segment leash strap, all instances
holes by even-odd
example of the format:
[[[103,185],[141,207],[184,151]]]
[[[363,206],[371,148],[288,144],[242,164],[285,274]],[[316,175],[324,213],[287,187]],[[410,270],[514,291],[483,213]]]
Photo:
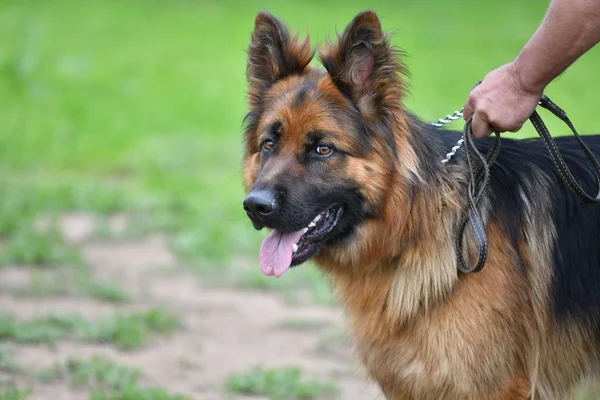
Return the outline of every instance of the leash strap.
[[[500,136],[498,132],[494,131],[496,138],[492,149],[487,152],[486,157],[483,157],[474,144],[471,129],[472,118],[470,118],[465,125],[463,137],[465,138],[464,144],[466,151],[466,156],[469,169],[470,177],[467,189],[467,211],[461,220],[455,248],[458,267],[461,271],[467,273],[480,271],[485,264],[488,253],[488,243],[484,224],[477,209],[477,205],[484,190],[487,185],[489,177],[489,166],[493,164],[499,153],[500,149]],[[463,236],[469,221],[471,222],[478,245],[478,255],[476,265],[469,268],[463,256]]]
[[[574,195],[583,202],[588,204],[600,202],[600,166],[593,154],[583,141],[572,123],[565,112],[553,102],[548,97],[544,95],[540,101],[540,106],[546,109],[565,123],[571,130],[578,142],[594,172],[599,189],[596,195],[592,196],[586,193],[577,182],[564,160],[558,149],[547,128],[539,114],[535,110],[530,120],[545,144],[550,154],[552,161],[559,172],[564,182]]]
[[[496,138],[493,146],[484,158],[474,145],[471,127],[472,119],[470,118],[465,124],[463,135],[470,178],[467,189],[467,209],[459,225],[459,232],[456,242],[456,256],[459,270],[465,273],[478,272],[484,267],[488,253],[488,243],[484,225],[478,211],[477,206],[482,194],[486,187],[489,179],[489,168],[495,162],[500,150],[500,136],[498,132],[494,131]],[[569,169],[549,131],[539,114],[535,110],[530,118],[532,123],[548,150],[552,161],[564,182],[573,194],[584,203],[600,203],[600,165],[593,154],[584,143],[566,113],[545,95],[540,100],[539,105],[549,111],[561,120],[570,128],[577,140],[592,168],[599,188],[595,197],[589,195],[582,189]],[[477,261],[473,267],[469,267],[463,256],[463,237],[469,220],[471,222],[477,242]]]

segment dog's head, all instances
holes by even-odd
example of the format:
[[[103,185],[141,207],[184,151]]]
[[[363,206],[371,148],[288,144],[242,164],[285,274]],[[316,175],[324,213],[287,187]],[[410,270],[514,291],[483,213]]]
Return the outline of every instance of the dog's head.
[[[297,265],[316,255],[318,261],[337,263],[360,260],[373,244],[368,242],[367,226],[377,230],[376,220],[384,221],[391,184],[397,179],[399,170],[410,170],[414,157],[406,140],[396,129],[402,125],[402,81],[399,75],[403,70],[396,53],[383,33],[377,16],[372,12],[364,12],[355,17],[335,43],[331,43],[319,55],[325,70],[309,67],[314,53],[307,38],[303,41],[291,37],[285,26],[273,16],[263,13],[257,15],[248,53],[247,77],[249,85],[248,97],[250,110],[246,119],[244,168],[247,196],[242,205],[256,229],[269,228],[273,231],[263,242],[260,253],[261,269],[265,274],[279,276],[290,266]],[[403,157],[405,162],[400,165],[397,161]]]

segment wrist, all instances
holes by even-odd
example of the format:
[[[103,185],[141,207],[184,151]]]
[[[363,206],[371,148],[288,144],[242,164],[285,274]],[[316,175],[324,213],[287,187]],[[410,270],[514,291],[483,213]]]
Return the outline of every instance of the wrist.
[[[532,64],[524,60],[523,60],[521,52],[514,61],[509,64],[509,69],[517,86],[524,93],[530,95],[541,95],[549,82],[549,81],[539,76],[535,76],[535,69]]]

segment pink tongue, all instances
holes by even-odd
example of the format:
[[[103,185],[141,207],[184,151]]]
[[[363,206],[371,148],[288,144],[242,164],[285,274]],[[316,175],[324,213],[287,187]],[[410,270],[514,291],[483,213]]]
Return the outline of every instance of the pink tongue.
[[[261,246],[259,257],[261,270],[264,275],[278,277],[282,276],[289,267],[292,260],[292,245],[297,242],[302,234],[302,230],[294,232],[282,233],[274,229],[264,240]]]

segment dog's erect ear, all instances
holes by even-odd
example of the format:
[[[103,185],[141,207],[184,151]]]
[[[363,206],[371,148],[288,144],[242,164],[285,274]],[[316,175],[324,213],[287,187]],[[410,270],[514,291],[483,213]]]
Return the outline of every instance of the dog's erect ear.
[[[373,11],[367,11],[357,15],[352,22],[348,25],[336,44],[329,44],[325,50],[320,53],[320,59],[338,88],[347,94],[361,107],[361,100],[366,97],[362,103],[371,98],[370,94],[391,95],[399,97],[402,91],[401,81],[397,73],[405,71],[397,57],[397,53],[392,47],[382,31],[379,19]]]
[[[248,52],[247,77],[249,85],[249,100],[252,107],[256,106],[265,90],[278,80],[290,75],[302,73],[313,57],[314,53],[310,46],[308,35],[301,43],[297,37],[291,38],[287,29],[283,24],[273,16],[267,13],[261,12],[256,16],[255,25]]]

